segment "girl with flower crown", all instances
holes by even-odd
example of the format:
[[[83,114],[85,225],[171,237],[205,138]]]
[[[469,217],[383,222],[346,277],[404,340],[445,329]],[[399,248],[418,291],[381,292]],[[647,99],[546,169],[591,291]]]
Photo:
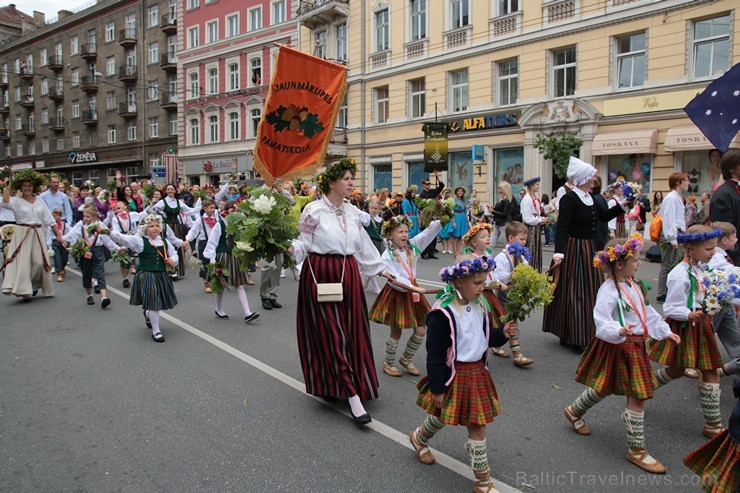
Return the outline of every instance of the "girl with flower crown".
[[[527,247],[532,254],[533,259],[531,264],[538,272],[542,272],[542,227],[548,223],[547,217],[542,215],[544,211],[542,207],[541,202],[537,195],[540,189],[541,181],[540,177],[535,177],[524,182],[526,194],[522,199],[520,203],[520,208],[523,222],[527,225],[528,231]]]
[[[390,327],[390,334],[385,343],[385,359],[382,366],[383,372],[391,376],[400,377],[403,373],[394,365],[402,329],[413,329],[414,331],[407,343],[403,354],[398,362],[410,375],[417,376],[422,373],[414,366],[413,358],[421,344],[426,333],[425,318],[431,308],[424,296],[425,290],[418,285],[416,274],[419,256],[434,239],[441,229],[440,221],[432,221],[428,227],[414,238],[410,238],[410,231],[414,226],[407,216],[396,216],[385,222],[382,228],[382,234],[387,240],[387,248],[381,256],[388,272],[395,276],[394,280],[388,281],[374,303],[369,313],[370,320]]]
[[[676,345],[682,343],[679,335],[674,333],[660,315],[647,301],[645,287],[634,278],[640,265],[640,254],[643,244],[643,238],[637,233],[627,239],[614,239],[607,244],[604,251],[598,252],[593,261],[593,266],[606,271],[608,278],[599,289],[593,315],[596,325],[596,334],[581,357],[577,368],[576,381],[589,387],[564,411],[565,416],[579,435],[590,435],[591,431],[582,418],[586,412],[609,395],[625,395],[628,403],[621,416],[626,428],[629,450],[626,459],[649,473],[660,474],[665,473],[665,467],[646,451],[644,433],[644,415],[645,401],[653,397],[653,391],[658,385],[652,370],[645,346],[647,336]]]
[[[509,338],[516,336],[518,329],[516,321],[512,321],[501,327],[491,327],[488,303],[482,295],[488,274],[494,267],[493,259],[484,256],[463,255],[454,263],[440,272],[440,277],[448,286],[438,294],[438,300],[427,317],[427,375],[419,381],[417,405],[429,413],[423,423],[410,434],[410,441],[420,462],[429,465],[436,460],[429,447],[429,440],[446,425],[467,426],[468,440],[465,445],[469,455],[475,477],[474,493],[491,493],[496,491],[487,459],[486,427],[500,412],[495,385],[487,367],[488,347],[504,345]]]
[[[165,196],[154,204],[155,207],[163,209],[165,213],[165,221],[172,229],[176,237],[181,240],[185,240],[187,231],[187,219],[182,217],[181,212],[188,216],[198,214],[201,209],[201,202],[200,198],[192,209],[181,200],[174,185],[170,183],[164,187]],[[178,253],[179,259],[176,271],[173,275],[173,280],[185,276],[185,257],[183,248],[178,248]]]
[[[712,326],[712,317],[703,311],[702,306],[705,295],[705,287],[701,280],[704,270],[703,264],[707,264],[713,256],[721,231],[704,225],[695,225],[687,229],[687,233],[679,233],[676,238],[677,242],[685,247],[686,257],[668,273],[667,282],[668,290],[663,310],[672,331],[680,336],[681,344],[677,346],[670,345],[661,340],[651,344],[649,356],[652,361],[668,366],[657,371],[655,375],[660,387],[682,376],[686,368],[696,368],[703,374],[699,384],[699,400],[705,422],[702,432],[705,436],[712,438],[719,434],[724,428],[721,422],[720,409],[720,369],[723,365]]]

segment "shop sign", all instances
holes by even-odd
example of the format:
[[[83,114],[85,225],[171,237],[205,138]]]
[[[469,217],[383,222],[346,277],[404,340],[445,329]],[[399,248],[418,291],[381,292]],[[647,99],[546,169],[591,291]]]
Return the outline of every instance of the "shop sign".
[[[166,175],[166,167],[164,166],[152,166],[151,169],[151,173],[152,177],[159,178],[164,178]]]
[[[484,161],[485,159],[485,146],[481,145],[473,145],[472,148],[472,157],[473,161]]]
[[[97,154],[94,152],[71,152],[68,156],[68,162],[73,164],[90,163],[98,161]]]
[[[235,171],[246,172],[252,169],[252,161],[246,156],[239,156],[219,158],[187,160],[184,161],[184,169],[185,175],[219,174],[230,173]]]
[[[650,112],[682,109],[698,94],[702,92],[702,89],[691,89],[689,90],[675,91],[645,96],[638,96],[605,100],[603,104],[603,112],[604,116],[631,114],[636,114]]]
[[[23,163],[11,164],[11,169],[14,171],[27,169],[31,169],[34,167],[33,162],[26,162],[28,163]]]
[[[518,114],[514,113],[498,113],[496,114],[486,115],[450,121],[449,124],[450,132],[455,133],[471,131],[487,130],[515,126],[518,124]]]

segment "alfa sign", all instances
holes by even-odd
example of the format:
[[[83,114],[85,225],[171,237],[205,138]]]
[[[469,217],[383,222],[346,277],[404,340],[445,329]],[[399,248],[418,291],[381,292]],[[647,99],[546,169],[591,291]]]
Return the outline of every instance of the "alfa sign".
[[[515,126],[518,124],[518,114],[514,113],[499,113],[449,121],[449,128],[451,133],[484,130]]]
[[[68,156],[68,162],[75,164],[88,163],[95,162],[98,160],[95,152],[86,152],[82,153],[72,152]]]

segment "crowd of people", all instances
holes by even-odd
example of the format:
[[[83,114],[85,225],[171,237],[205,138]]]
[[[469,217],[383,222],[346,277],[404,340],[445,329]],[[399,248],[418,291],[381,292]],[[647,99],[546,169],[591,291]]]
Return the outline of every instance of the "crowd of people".
[[[605,198],[595,167],[574,157],[570,161],[565,185],[548,199],[540,195],[540,178],[524,179],[521,202],[514,200],[508,181],[499,182],[496,204],[485,204],[463,187],[447,188],[436,172],[422,182],[421,198],[451,199],[453,216],[447,225],[435,220],[422,227],[415,186],[395,195],[384,189],[368,195],[354,188],[356,165],[350,158],[330,165],[317,177],[315,185],[274,181],[271,189],[289,199],[298,223],[298,238],[283,252],[298,264],[299,278],[296,323],[298,350],[307,393],[332,401],[344,399],[358,426],[373,421],[363,404],[378,397],[379,380],[371,342],[370,321],[390,327],[380,368],[387,377],[424,374],[415,361],[416,352],[426,340],[426,373],[419,382],[417,403],[428,415],[408,437],[419,461],[430,465],[436,460],[428,442],[446,425],[466,426],[476,492],[495,492],[487,454],[486,427],[500,411],[494,382],[488,367],[488,350],[524,369],[535,362],[524,354],[518,320],[507,319],[512,273],[522,263],[542,272],[542,236],[554,244],[554,257],[547,271],[556,281],[552,303],[545,308],[541,330],[558,336],[562,344],[582,351],[576,379],[588,388],[564,411],[567,421],[580,436],[592,433],[583,416],[608,395],[624,395],[627,400],[623,416],[630,462],[649,473],[665,473],[665,467],[647,452],[644,434],[644,407],[656,390],[693,368],[700,372],[699,401],[705,423],[701,432],[712,440],[686,458],[686,464],[707,481],[733,488],[740,456],[740,405],[726,429],[719,414],[720,378],[740,372],[738,321],[729,310],[710,318],[701,310],[705,290],[697,280],[705,268],[732,269],[740,207],[740,152],[729,151],[721,163],[725,184],[707,198],[708,220],[681,199],[689,179],[681,173],[671,174],[665,200],[654,196],[652,214],[661,214],[664,263],[668,282],[661,282],[663,314],[647,302],[646,288],[637,278],[644,241],[638,233],[650,206],[643,196],[623,197],[617,184]],[[29,301],[41,290],[46,297],[54,296],[53,271],[59,284],[65,281],[68,246],[79,264],[86,303],[95,304],[93,293],[100,293],[100,307],[110,307],[104,263],[114,257],[121,265],[122,286],[131,289],[130,305],[140,306],[153,341],[164,342],[159,313],[178,305],[173,283],[184,276],[187,252],[205,264],[217,261],[233,274],[227,280],[241,304],[245,324],[257,320],[260,314],[251,309],[244,286],[255,282],[233,254],[234,238],[225,228],[236,199],[249,200],[249,191],[225,179],[220,188],[126,183],[120,176],[109,190],[83,185],[76,190],[53,176],[48,179],[30,170],[4,181],[1,219],[15,228],[4,255],[2,292]],[[436,258],[436,241],[455,258],[439,274],[444,286],[431,306],[416,276],[420,259]],[[260,298],[264,310],[280,309],[276,291],[281,279],[281,260],[262,264]],[[216,319],[227,319],[222,290],[213,293]],[[715,337],[719,338],[731,358],[723,363]],[[215,291],[203,267],[204,292]],[[369,307],[364,287],[379,293]],[[411,333],[398,356],[404,329]],[[663,365],[654,371],[650,361]]]

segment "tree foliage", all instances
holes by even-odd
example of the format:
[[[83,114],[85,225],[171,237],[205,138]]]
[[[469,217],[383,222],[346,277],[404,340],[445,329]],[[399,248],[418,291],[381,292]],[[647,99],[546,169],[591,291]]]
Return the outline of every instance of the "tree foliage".
[[[544,158],[552,160],[554,171],[557,177],[563,179],[566,175],[570,156],[575,156],[583,145],[583,141],[570,132],[564,132],[558,136],[554,135],[547,138],[538,134],[534,146]]]

